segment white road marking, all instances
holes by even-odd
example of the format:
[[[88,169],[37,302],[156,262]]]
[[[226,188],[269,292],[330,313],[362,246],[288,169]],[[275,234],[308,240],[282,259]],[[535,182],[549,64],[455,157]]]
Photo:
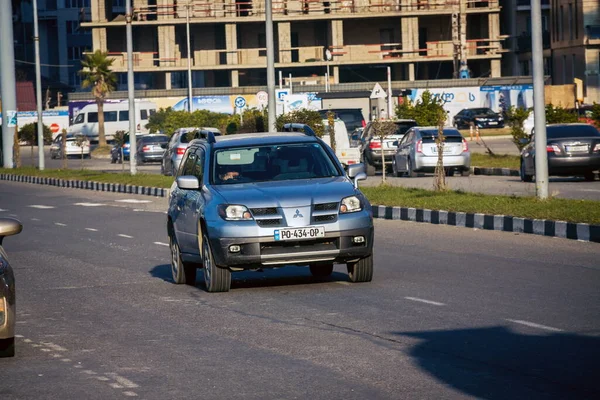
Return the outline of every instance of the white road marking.
[[[47,347],[52,349],[56,351],[67,351],[67,349],[63,347],[53,343],[49,342],[40,342],[43,344]]]
[[[155,242],[153,243],[159,245],[163,246],[167,246],[168,248],[169,244],[161,242]]]
[[[63,356],[59,354],[58,354],[52,354],[52,357],[57,358],[59,358]]]
[[[0,212],[5,212],[9,210],[4,209],[0,209]]]
[[[133,236],[122,234],[118,234],[119,237],[128,238],[133,238]]]
[[[42,348],[39,350],[46,352],[50,352],[53,350],[46,348]]]
[[[98,231],[98,229],[92,228],[86,228],[84,229],[89,231],[96,232]]]
[[[420,302],[432,305],[439,306],[443,306],[446,304],[442,303],[433,301],[419,298],[413,297],[405,297],[405,299],[413,301]]]
[[[66,358],[61,359],[62,362],[70,362],[73,360]]]
[[[14,336],[17,338],[22,338],[25,336],[19,335],[18,334]]]
[[[91,207],[95,207],[106,206],[106,204],[98,203],[90,203],[85,202],[81,203],[75,203],[74,205],[78,206]]]
[[[40,344],[31,344],[31,346],[35,348],[42,347]]]
[[[96,375],[97,373],[91,370],[84,370],[80,372],[82,372],[82,373],[90,375]]]
[[[110,379],[104,376],[98,376],[95,378],[101,381],[107,381]]]
[[[40,221],[40,219],[35,218],[31,218],[32,221]]]
[[[72,367],[77,368],[83,368],[83,366],[81,365],[75,365]]]
[[[118,389],[120,389],[124,387],[122,386],[117,383],[112,383],[108,384],[113,388]]]
[[[61,223],[55,222],[54,224],[58,226],[65,226],[65,227],[68,225]]]
[[[341,281],[337,281],[334,283],[342,285],[350,285],[350,283],[349,282]]]
[[[9,214],[9,216],[18,217],[18,215],[16,214]]]
[[[38,205],[29,205],[28,207],[32,208],[43,209],[52,209],[56,208],[54,206]]]
[[[122,199],[120,200],[115,200],[116,202],[129,203],[139,204],[140,203],[149,203],[153,202],[150,200],[146,200],[130,199]]]
[[[123,394],[130,397],[136,397],[138,396],[137,393],[130,391],[124,391]]]
[[[527,321],[521,320],[517,320],[507,319],[507,321],[523,325],[534,328],[556,332],[563,332],[563,330],[561,329],[556,328],[539,324]]]
[[[26,343],[30,343],[33,341],[30,339],[24,339],[24,342]]]
[[[120,384],[128,388],[135,388],[140,386],[137,384],[121,376],[120,376],[115,373],[108,373],[104,375],[106,375],[112,378]]]

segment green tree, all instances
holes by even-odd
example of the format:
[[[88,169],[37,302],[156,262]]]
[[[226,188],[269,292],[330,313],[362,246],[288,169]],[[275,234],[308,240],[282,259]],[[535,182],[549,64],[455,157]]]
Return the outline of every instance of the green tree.
[[[522,143],[522,139],[528,139],[528,136],[524,129],[524,122],[532,111],[524,108],[518,108],[512,105],[506,112],[506,121],[511,129],[512,141],[520,151],[527,145],[524,143]]]
[[[396,117],[399,119],[413,119],[421,126],[438,126],[440,115],[443,115],[445,120],[446,113],[443,107],[444,103],[441,96],[435,96],[427,89],[422,95],[414,104],[406,97],[403,102],[396,107]]]
[[[87,54],[81,62],[82,69],[79,73],[83,79],[82,84],[83,89],[90,87],[98,107],[98,118],[99,146],[106,146],[103,108],[104,102],[109,93],[115,89],[116,81],[116,77],[111,69],[114,59],[108,57],[108,53],[96,49],[95,53]]]
[[[546,123],[548,124],[569,123],[578,122],[578,117],[576,113],[559,106],[553,106],[552,104],[548,104],[545,109],[546,117]]]
[[[35,165],[34,150],[34,146],[38,145],[37,128],[37,123],[30,123],[22,126],[18,133],[19,141],[23,141],[30,145],[31,153],[31,159],[32,165]],[[44,124],[43,127],[43,140],[44,144],[50,144],[52,140],[52,133],[49,127]]]
[[[200,128],[203,127],[213,127],[217,128],[225,134],[228,123],[232,117],[228,114],[211,112],[207,110],[197,110],[191,113],[187,111],[176,111],[169,107],[165,109],[161,108],[154,115],[150,116],[149,121],[146,127],[152,133],[161,132],[170,136],[179,128],[194,127]]]
[[[254,108],[245,110],[244,111],[241,116],[238,120],[239,126],[237,133],[242,133],[267,132],[267,111]]]
[[[300,109],[278,116],[276,120],[276,126],[277,130],[281,132],[285,123],[300,123],[305,124],[311,127],[314,131],[317,137],[322,137],[324,133],[324,127],[322,118],[319,112],[317,111],[305,109]]]
[[[591,117],[595,126],[600,129],[600,104],[594,103],[591,110]]]

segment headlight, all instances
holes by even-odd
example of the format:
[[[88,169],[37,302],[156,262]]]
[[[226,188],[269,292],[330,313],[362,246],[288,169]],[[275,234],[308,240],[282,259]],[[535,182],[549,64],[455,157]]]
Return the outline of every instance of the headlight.
[[[231,205],[223,204],[219,206],[219,214],[223,219],[228,220],[253,220],[252,216],[246,206],[240,205]]]
[[[340,207],[340,213],[350,213],[360,211],[362,210],[362,207],[361,202],[359,198],[355,196],[351,196],[343,199],[342,199]]]

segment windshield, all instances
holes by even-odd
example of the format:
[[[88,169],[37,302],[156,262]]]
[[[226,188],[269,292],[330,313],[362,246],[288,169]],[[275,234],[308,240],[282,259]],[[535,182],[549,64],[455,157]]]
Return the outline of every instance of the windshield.
[[[480,115],[495,116],[496,114],[494,111],[488,108],[478,108],[470,110],[475,114],[473,115]]]
[[[408,130],[409,129],[417,125],[417,123],[413,121],[408,121],[406,122],[395,122],[396,126],[396,130],[395,135],[404,135]]]
[[[217,184],[251,183],[266,181],[277,181],[301,179],[311,179],[342,175],[334,163],[319,143],[301,143],[293,144],[249,147],[218,150],[214,153],[212,177],[212,183]]]
[[[573,138],[578,137],[600,137],[600,132],[594,127],[590,125],[567,125],[563,126],[547,126],[547,139]]]

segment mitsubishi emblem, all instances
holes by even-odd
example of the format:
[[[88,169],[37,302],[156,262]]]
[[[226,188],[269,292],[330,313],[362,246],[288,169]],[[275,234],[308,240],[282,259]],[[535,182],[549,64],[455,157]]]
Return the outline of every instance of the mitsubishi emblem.
[[[296,209],[295,213],[293,217],[294,218],[303,218],[303,216],[300,212],[299,209]]]

